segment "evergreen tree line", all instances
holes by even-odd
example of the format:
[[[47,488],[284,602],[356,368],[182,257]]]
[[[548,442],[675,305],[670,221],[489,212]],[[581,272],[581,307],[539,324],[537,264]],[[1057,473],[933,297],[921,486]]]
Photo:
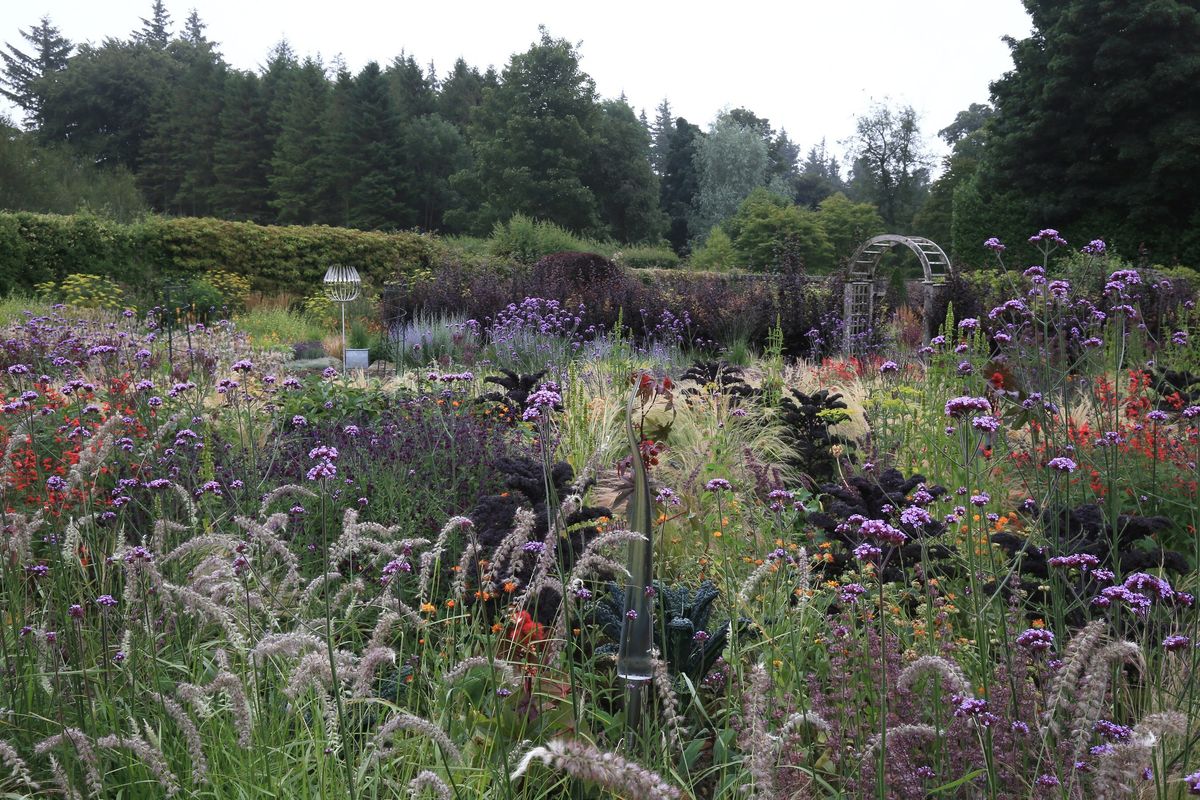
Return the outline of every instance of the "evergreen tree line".
[[[1200,69],[1200,0],[1116,3],[1099,0],[1023,0],[1033,22],[1034,34],[1021,40],[1006,38],[1015,66],[991,85],[991,103],[973,104],[938,134],[953,150],[914,225],[936,241],[950,244],[959,263],[981,263],[989,258],[979,243],[991,235],[1019,248],[1031,231],[1044,227],[1059,228],[1076,247],[1099,237],[1120,254],[1143,263],[1196,265],[1200,258]]]
[[[681,253],[734,213],[753,189],[764,186],[789,202],[812,208],[838,190],[868,200],[870,181],[861,165],[843,182],[839,161],[821,142],[802,160],[800,147],[746,108],[723,112],[707,131],[673,113],[664,99],[651,122],[635,112],[624,98],[601,99],[572,45],[544,31],[528,51],[514,55],[502,71],[480,70],[459,59],[444,76],[404,52],[386,65],[371,62],[354,75],[343,64],[298,57],[285,42],[273,48],[260,72],[237,70],[226,63],[194,10],[176,35],[162,0],[156,0],[149,16],[129,37],[74,47],[47,18],[21,34],[26,44],[6,47],[0,91],[25,112],[26,144],[63,149],[111,174],[131,174],[146,204],[157,212],[285,224],[325,224],[366,229],[418,229],[484,235],[517,213],[553,222],[584,236],[631,243],[668,241]],[[12,127],[4,137],[10,148],[20,135]]]
[[[356,73],[277,45],[257,73],[227,65],[195,11],[175,34],[163,0],[154,0],[150,15],[128,38],[74,46],[47,19],[20,33],[25,43],[0,51],[0,92],[25,112],[24,131],[0,129],[0,168],[14,173],[36,161],[135,185],[153,211],[270,223],[326,224],[367,229],[419,229],[482,235],[517,213],[555,223],[585,236],[631,243],[667,241],[681,253],[705,241],[718,226],[729,236],[740,223],[735,218],[757,188],[774,198],[753,200],[754,214],[783,230],[804,227],[790,208],[813,210],[836,191],[874,205],[887,231],[919,233],[949,246],[960,261],[979,260],[981,240],[995,234],[1014,242],[1043,226],[1059,227],[1074,240],[1104,237],[1122,253],[1173,261],[1200,242],[1200,0],[1117,4],[1096,0],[1025,0],[1035,31],[1023,40],[1008,39],[1015,67],[991,85],[990,104],[973,104],[938,133],[952,149],[938,180],[931,183],[931,165],[913,109],[879,102],[864,112],[844,146],[848,174],[824,142],[804,152],[787,134],[743,107],[724,111],[705,129],[674,114],[666,99],[648,120],[623,99],[601,98],[572,45],[547,33],[498,72],[457,61],[446,75],[404,53],[385,65],[372,62]],[[12,180],[0,203],[20,204],[19,180]]]

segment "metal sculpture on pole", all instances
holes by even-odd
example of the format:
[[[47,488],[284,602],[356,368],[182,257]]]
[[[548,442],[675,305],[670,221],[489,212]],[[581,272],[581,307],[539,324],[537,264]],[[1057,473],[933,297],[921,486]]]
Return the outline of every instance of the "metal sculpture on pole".
[[[345,312],[346,304],[358,298],[361,288],[361,279],[356,269],[352,266],[336,265],[328,267],[323,280],[324,291],[328,299],[339,304],[341,311],[342,375],[346,376],[346,347]]]

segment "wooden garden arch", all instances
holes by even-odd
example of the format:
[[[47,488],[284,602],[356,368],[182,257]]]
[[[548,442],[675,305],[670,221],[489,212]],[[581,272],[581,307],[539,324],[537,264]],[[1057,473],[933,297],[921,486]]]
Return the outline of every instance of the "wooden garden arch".
[[[935,297],[944,286],[951,271],[950,260],[940,246],[931,240],[922,237],[893,234],[884,234],[870,238],[859,246],[847,266],[844,294],[844,348],[847,353],[861,352],[872,324],[875,305],[883,293],[876,280],[876,270],[884,255],[898,246],[905,246],[916,255],[922,266],[924,293],[924,316],[927,336],[931,336],[937,322],[932,319]]]

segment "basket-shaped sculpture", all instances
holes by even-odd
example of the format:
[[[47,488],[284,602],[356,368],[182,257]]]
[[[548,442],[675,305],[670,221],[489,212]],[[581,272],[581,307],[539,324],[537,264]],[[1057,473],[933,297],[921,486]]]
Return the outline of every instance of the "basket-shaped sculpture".
[[[329,299],[338,303],[348,303],[357,298],[361,289],[361,279],[356,269],[352,266],[335,265],[328,268],[323,280],[324,292]]]
[[[343,365],[342,371],[344,376],[346,372],[346,350],[345,311],[346,305],[358,297],[361,289],[361,279],[356,269],[351,266],[335,265],[328,268],[323,280],[323,287],[326,295],[330,300],[339,304],[341,312],[341,337]]]

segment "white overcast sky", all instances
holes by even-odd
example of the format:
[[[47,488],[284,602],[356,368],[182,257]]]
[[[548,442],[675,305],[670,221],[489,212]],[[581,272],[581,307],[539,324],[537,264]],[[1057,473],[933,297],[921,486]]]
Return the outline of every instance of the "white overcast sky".
[[[431,2],[349,0],[316,3],[299,0],[166,0],[176,31],[194,6],[226,60],[239,69],[258,69],[272,46],[285,37],[299,56],[320,54],[328,64],[339,53],[354,72],[372,59],[384,64],[403,50],[444,75],[460,55],[473,65],[502,69],[512,53],[526,50],[538,37],[538,24],[545,24],[553,36],[581,44],[582,68],[593,77],[601,96],[614,97],[623,91],[636,110],[644,109],[651,120],[659,100],[668,97],[674,112],[706,128],[721,108],[743,106],[785,130],[805,151],[823,137],[837,153],[853,129],[854,118],[878,99],[913,105],[934,152],[942,152],[934,134],[971,103],[988,100],[988,84],[1012,67],[1004,35],[1022,38],[1030,33],[1030,20],[1019,0],[893,0],[666,2],[616,0],[588,3],[534,0]],[[19,35],[46,13],[71,41],[100,43],[106,37],[126,37],[150,12],[151,0],[0,0],[0,41],[24,45]]]

